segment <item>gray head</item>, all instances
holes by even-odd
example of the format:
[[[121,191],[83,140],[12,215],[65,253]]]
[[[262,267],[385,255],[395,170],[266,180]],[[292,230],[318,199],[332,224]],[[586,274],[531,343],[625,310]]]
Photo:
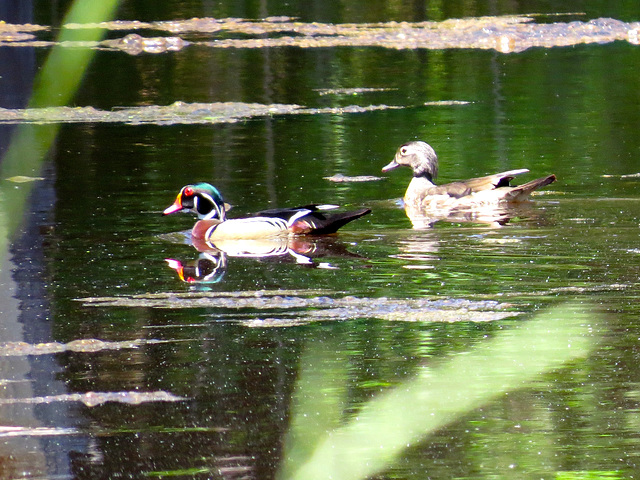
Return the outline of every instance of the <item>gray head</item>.
[[[433,148],[425,142],[421,141],[413,141],[402,145],[398,149],[393,160],[381,170],[386,172],[400,166],[408,166],[412,168],[414,177],[426,177],[430,180],[437,178],[438,168],[438,158]]]

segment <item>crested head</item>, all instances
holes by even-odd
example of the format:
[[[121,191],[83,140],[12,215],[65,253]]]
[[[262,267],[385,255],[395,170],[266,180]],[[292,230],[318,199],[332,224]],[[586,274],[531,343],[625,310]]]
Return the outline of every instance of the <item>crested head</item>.
[[[222,221],[226,219],[225,205],[221,194],[215,187],[207,183],[203,183],[192,184],[184,186],[179,192],[173,205],[164,210],[163,214],[166,215],[180,211],[191,211],[197,214],[199,219],[218,219]]]
[[[425,177],[430,180],[436,179],[438,171],[438,158],[433,148],[425,142],[421,141],[414,141],[403,144],[399,147],[392,162],[385,166],[382,170],[385,172],[400,166],[407,166],[412,168],[414,177]]]

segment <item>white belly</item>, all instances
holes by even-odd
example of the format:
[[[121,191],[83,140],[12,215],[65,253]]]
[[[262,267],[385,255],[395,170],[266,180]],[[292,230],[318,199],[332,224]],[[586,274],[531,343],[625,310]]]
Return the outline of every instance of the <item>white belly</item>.
[[[257,257],[259,258],[271,256],[278,256],[286,254],[289,250],[289,238],[286,236],[274,236],[267,238],[268,237],[258,238],[226,239],[210,240],[209,244],[214,247],[232,257]]]
[[[267,237],[284,236],[289,235],[287,224],[284,220],[278,218],[264,217],[253,217],[255,218],[231,219],[227,220],[217,225],[210,234],[208,240],[213,241],[227,239],[258,239]]]

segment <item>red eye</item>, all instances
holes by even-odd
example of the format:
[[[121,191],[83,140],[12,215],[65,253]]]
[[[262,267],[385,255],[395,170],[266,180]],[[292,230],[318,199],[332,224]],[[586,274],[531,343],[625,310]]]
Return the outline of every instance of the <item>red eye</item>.
[[[194,194],[194,192],[192,188],[190,187],[185,187],[183,191],[183,194],[188,197],[193,196]]]

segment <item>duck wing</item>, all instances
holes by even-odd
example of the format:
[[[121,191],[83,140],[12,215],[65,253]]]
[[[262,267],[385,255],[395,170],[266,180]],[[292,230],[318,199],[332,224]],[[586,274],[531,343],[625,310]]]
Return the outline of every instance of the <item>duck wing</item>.
[[[556,176],[553,174],[536,179],[519,186],[513,187],[509,190],[504,199],[511,202],[517,202],[525,200],[533,191],[550,184],[556,181]]]
[[[474,192],[465,182],[453,182],[447,184],[439,185],[428,188],[425,193],[425,196],[446,195],[450,197],[457,198],[461,198]]]
[[[296,219],[290,224],[289,229],[293,234],[302,234],[323,235],[335,233],[340,228],[348,223],[361,217],[371,212],[370,208],[363,208],[358,210],[336,213],[326,214],[321,211],[310,212]]]
[[[487,190],[491,190],[496,188],[509,186],[509,182],[517,175],[529,172],[529,169],[516,169],[482,177],[473,178],[460,182],[455,183],[461,183],[470,189],[472,193]]]
[[[308,212],[316,212],[329,210],[338,208],[338,205],[330,205],[310,204],[307,205],[295,207],[277,208],[264,210],[251,214],[250,217],[273,217],[282,219],[288,221],[293,217],[305,211]]]
[[[526,169],[518,169],[503,172],[487,176],[474,178],[466,180],[439,185],[428,188],[426,192],[426,196],[439,195],[447,195],[453,198],[459,198],[479,192],[489,190],[493,190],[497,188],[510,186],[509,182],[517,175],[530,171]]]

